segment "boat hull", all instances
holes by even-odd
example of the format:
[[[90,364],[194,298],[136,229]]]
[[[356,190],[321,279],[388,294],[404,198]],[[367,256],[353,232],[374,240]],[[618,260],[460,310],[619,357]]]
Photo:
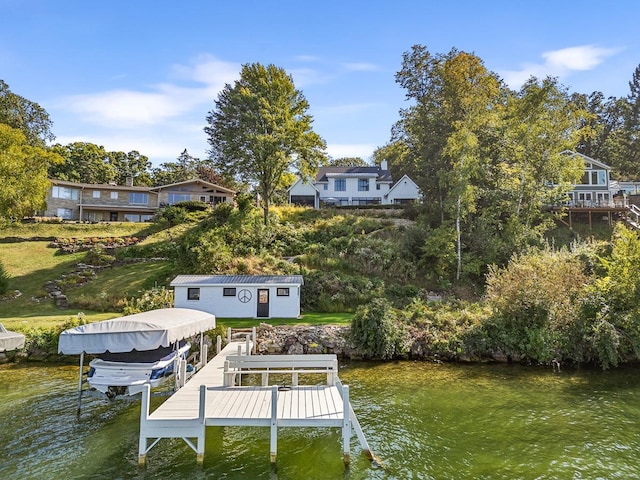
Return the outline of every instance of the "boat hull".
[[[146,384],[153,388],[158,387],[167,382],[172,376],[176,367],[177,357],[185,359],[190,349],[190,344],[186,343],[180,347],[178,351],[173,350],[168,354],[161,352],[157,353],[163,357],[154,360],[151,352],[135,352],[121,355],[123,361],[118,361],[119,354],[109,355],[104,358],[95,358],[89,363],[90,368],[88,376],[88,382],[90,387],[103,393],[111,399],[121,395],[126,396],[135,395],[141,392]],[[144,357],[144,361],[134,362],[137,353]]]

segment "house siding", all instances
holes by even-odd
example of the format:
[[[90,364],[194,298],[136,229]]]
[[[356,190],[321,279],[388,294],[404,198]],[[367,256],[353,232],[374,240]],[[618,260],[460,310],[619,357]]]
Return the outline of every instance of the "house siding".
[[[207,278],[206,276],[177,276],[171,284],[174,288],[174,307],[179,308],[191,308],[205,311],[223,318],[258,318],[258,290],[269,290],[269,310],[267,318],[298,318],[300,314],[300,300],[302,277],[291,277],[284,280],[279,280],[275,277],[265,276],[253,279],[246,277],[239,279],[232,276],[224,276]],[[199,299],[189,300],[188,293],[191,288],[199,288]],[[224,296],[224,290],[228,288],[235,288],[235,296]],[[278,296],[278,289],[287,289],[289,296]]]

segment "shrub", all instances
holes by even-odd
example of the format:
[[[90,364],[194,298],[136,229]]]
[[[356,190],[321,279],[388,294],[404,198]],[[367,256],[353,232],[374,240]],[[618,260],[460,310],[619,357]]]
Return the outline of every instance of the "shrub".
[[[49,327],[31,328],[25,331],[25,350],[31,354],[46,354],[51,355],[57,354],[59,336],[65,330],[86,324],[84,313],[80,312],[76,315],[71,317],[66,321],[53,327]]]
[[[157,309],[168,308],[173,307],[174,301],[173,291],[168,290],[164,287],[154,288],[145,292],[138,298],[133,298],[129,301],[125,300],[123,311],[124,315],[129,315]]]
[[[2,262],[0,260],[0,295],[2,295],[6,294],[9,290],[9,279],[10,279],[9,275],[4,266]]]
[[[398,316],[388,301],[381,299],[375,299],[370,303],[358,308],[351,322],[351,338],[354,345],[365,358],[376,358],[386,360],[402,356],[407,353],[405,334],[402,323],[398,320]]]
[[[90,265],[100,266],[111,265],[115,261],[115,257],[106,253],[104,249],[97,247],[88,251],[85,257],[85,262]]]

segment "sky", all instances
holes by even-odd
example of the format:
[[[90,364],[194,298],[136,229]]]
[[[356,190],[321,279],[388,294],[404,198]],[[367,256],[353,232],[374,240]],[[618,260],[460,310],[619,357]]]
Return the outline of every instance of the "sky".
[[[148,157],[154,166],[174,161],[186,148],[191,156],[206,159],[208,146],[204,127],[221,89],[237,80],[242,64],[273,64],[285,70],[308,101],[314,129],[327,143],[327,154],[334,158],[357,156],[369,161],[375,149],[388,143],[400,110],[409,106],[394,74],[401,69],[402,55],[414,45],[424,45],[432,54],[447,53],[453,48],[475,54],[513,89],[519,89],[530,76],[555,76],[569,91],[588,94],[597,90],[608,96],[626,97],[634,70],[640,63],[640,2],[633,0],[539,0],[532,2],[497,0],[473,1],[383,0],[244,0],[240,1],[198,0],[169,1],[159,0],[0,0],[0,76],[13,92],[41,105],[52,119],[55,143],[88,142],[103,146],[108,151],[137,151]]]

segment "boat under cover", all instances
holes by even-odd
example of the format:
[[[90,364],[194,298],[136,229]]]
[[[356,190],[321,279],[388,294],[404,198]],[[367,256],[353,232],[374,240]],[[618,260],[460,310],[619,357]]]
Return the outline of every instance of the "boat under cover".
[[[148,384],[153,388],[160,386],[174,373],[176,358],[186,359],[191,346],[188,342],[181,341],[177,350],[173,347],[161,347],[155,350],[126,352],[126,353],[108,353],[101,354],[91,361],[87,379],[90,386],[112,398],[118,395],[134,395],[141,392],[144,385]]]
[[[172,373],[177,372],[177,363],[179,359],[185,359],[191,346],[185,339],[215,328],[215,316],[207,312],[183,308],[165,308],[79,326],[62,332],[59,339],[58,351],[62,354],[81,354],[81,371],[84,353],[98,356],[91,361],[87,380],[90,386],[104,393],[111,398],[120,395],[132,395],[140,392],[145,384],[155,387],[163,383]]]
[[[23,348],[25,343],[25,335],[15,332],[7,330],[0,322],[0,352],[11,351]]]

